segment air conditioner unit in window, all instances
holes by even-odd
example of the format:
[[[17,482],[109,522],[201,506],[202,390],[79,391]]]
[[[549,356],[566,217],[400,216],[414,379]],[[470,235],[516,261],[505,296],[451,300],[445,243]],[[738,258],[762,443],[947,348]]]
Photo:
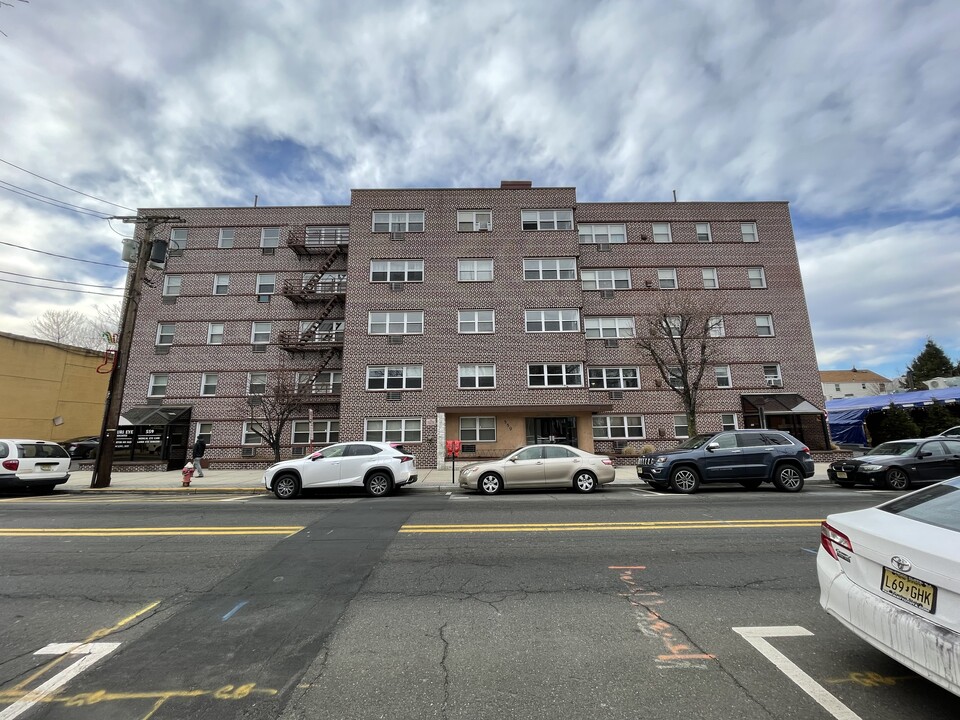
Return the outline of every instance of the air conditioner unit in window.
[[[293,447],[291,451],[291,457],[301,457],[305,455],[306,448],[302,446],[297,447]]]
[[[402,400],[402,393],[396,391],[386,392],[386,399],[389,401],[398,401]]]
[[[259,294],[257,297],[257,303],[269,303],[271,299],[271,294]]]
[[[609,243],[597,243],[597,251],[600,252],[610,252],[610,247]]]
[[[257,353],[265,353],[267,349],[267,344],[252,344],[252,352]]]
[[[156,345],[155,348],[155,355],[165,355],[170,353],[170,345]]]
[[[403,290],[404,286],[404,282],[391,282],[390,287],[391,291],[398,292]]]
[[[241,457],[254,457],[256,453],[256,448],[252,447],[243,447],[241,450]]]
[[[618,440],[613,443],[615,451],[620,451],[624,450],[627,446],[627,441],[623,440]]]
[[[264,247],[266,248],[262,248],[262,255],[267,256],[272,256],[276,254],[276,248],[270,247]]]
[[[398,232],[394,231],[389,233],[389,239],[392,241],[403,241],[405,237],[405,232]]]
[[[490,231],[491,229],[490,223],[478,223],[477,226],[477,231]]]
[[[613,391],[609,391],[608,395],[610,400],[623,400],[623,392],[619,390],[615,390]]]
[[[388,344],[395,345],[403,344],[404,340],[402,335],[388,335]]]
[[[778,379],[769,379],[769,378],[765,380],[768,387],[782,387],[782,380]]]
[[[614,291],[610,289],[606,289],[601,291],[601,297],[606,299],[610,299],[614,297]]]
[[[604,340],[604,348],[619,348],[619,343],[618,339],[609,338]]]

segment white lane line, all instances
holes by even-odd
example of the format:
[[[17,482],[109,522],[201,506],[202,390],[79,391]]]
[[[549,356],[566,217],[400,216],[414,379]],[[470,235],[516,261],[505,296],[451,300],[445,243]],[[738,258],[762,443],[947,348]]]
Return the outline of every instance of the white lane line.
[[[768,642],[765,637],[779,637],[812,636],[812,632],[800,626],[775,626],[771,627],[735,627],[731,629],[740,635],[835,718],[839,720],[863,720],[858,715],[848,708],[822,686]]]
[[[254,495],[250,496],[246,496],[232,497],[220,500],[218,502],[234,502],[238,501],[251,499],[259,497],[259,495]]]

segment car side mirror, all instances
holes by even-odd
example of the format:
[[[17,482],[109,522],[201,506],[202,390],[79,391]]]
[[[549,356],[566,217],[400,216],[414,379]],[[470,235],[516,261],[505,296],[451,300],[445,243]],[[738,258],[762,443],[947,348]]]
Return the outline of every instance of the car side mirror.
[[[517,462],[517,458],[516,456],[508,458],[509,462],[515,463]]]
[[[931,452],[926,451],[922,451],[918,453],[918,458],[922,458],[921,459],[929,457],[933,455],[933,453]]]
[[[324,456],[321,452],[317,452],[310,456],[310,460],[313,461],[324,458]]]
[[[711,452],[720,448],[719,443],[715,442],[710,442],[706,447],[707,450]]]

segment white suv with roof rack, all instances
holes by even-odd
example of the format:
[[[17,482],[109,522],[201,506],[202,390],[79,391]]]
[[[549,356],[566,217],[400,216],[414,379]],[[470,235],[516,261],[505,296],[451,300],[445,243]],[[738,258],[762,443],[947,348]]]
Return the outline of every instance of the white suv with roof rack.
[[[64,483],[69,479],[70,456],[64,448],[55,442],[25,439],[0,439],[0,489],[31,489],[41,492],[51,492],[56,485]]]

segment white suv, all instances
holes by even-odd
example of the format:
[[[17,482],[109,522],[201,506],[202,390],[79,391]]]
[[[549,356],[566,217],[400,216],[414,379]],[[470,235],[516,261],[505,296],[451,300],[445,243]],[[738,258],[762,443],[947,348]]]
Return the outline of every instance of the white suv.
[[[264,485],[280,499],[290,499],[296,497],[302,489],[319,488],[363,487],[369,496],[378,497],[386,495],[399,487],[416,482],[418,478],[415,458],[392,444],[380,442],[356,442],[330,445],[305,457],[283,461],[267,468],[263,476]]]
[[[0,489],[13,488],[27,488],[42,492],[52,491],[57,484],[65,483],[69,478],[70,457],[66,450],[55,442],[23,439],[0,439]]]

